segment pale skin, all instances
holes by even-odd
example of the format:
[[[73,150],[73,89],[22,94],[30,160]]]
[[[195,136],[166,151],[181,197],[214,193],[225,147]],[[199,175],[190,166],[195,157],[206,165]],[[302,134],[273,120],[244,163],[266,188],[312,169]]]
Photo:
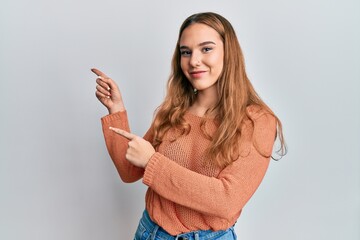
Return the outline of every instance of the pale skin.
[[[181,55],[181,69],[194,88],[198,89],[197,97],[194,103],[188,110],[195,115],[202,116],[205,114],[206,110],[212,107],[217,103],[218,99],[217,81],[221,73],[223,68],[224,48],[222,40],[219,34],[212,28],[204,24],[196,23],[187,27],[182,33],[179,43]]]
[[[216,82],[223,68],[223,57],[224,55],[223,44],[219,34],[212,28],[203,24],[196,23],[186,28],[183,32],[180,41],[180,47],[182,51],[181,56],[181,68],[185,75],[191,83],[198,91],[197,97],[194,103],[188,110],[194,114],[201,116],[205,115],[206,109],[210,108],[216,103],[218,98]],[[125,110],[120,90],[115,82],[109,77],[98,69],[94,68],[90,70],[97,75],[96,84],[96,96],[101,103],[107,108],[110,114]],[[125,158],[135,166],[145,168],[155,151],[151,143],[138,136],[123,130],[116,128],[110,127],[110,130],[129,140],[128,147]]]

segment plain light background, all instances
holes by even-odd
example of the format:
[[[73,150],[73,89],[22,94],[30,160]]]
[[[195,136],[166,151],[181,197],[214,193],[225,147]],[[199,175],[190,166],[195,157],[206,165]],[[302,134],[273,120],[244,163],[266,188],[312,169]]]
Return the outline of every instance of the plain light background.
[[[97,67],[116,80],[122,91],[133,132],[142,136],[150,124],[154,110],[162,101],[179,28],[184,19],[194,13],[208,11],[220,13],[233,24],[244,52],[249,76],[261,97],[268,103],[283,122],[285,135],[289,148],[289,154],[279,162],[272,161],[263,183],[245,208],[235,228],[239,239],[250,240],[266,239],[287,240],[337,239],[360,240],[360,82],[360,2],[355,0],[249,1],[173,1],[61,0],[0,0],[0,239],[6,240],[61,240],[132,239],[144,206],[144,195],[146,188],[141,182],[126,184],[121,182],[106,150],[101,130],[100,119],[107,111],[95,98],[95,75],[90,72],[90,68]]]

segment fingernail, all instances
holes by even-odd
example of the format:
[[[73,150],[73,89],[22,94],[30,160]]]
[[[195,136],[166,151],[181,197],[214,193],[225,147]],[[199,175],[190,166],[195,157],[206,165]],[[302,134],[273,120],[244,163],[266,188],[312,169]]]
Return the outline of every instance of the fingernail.
[[[109,99],[110,99],[110,96],[105,96]]]
[[[110,87],[108,87],[107,89],[109,92],[110,88]]]
[[[98,76],[99,79],[104,79],[100,76]]]

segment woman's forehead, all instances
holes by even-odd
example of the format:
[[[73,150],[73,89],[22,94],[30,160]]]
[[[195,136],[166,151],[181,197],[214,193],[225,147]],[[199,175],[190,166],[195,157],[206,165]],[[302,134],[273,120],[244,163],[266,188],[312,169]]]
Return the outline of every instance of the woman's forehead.
[[[220,42],[222,42],[221,38],[219,34],[216,30],[209,26],[205,24],[199,23],[194,23],[184,29],[180,37],[179,42],[180,46],[197,45],[198,45],[205,42],[214,42],[216,45]]]

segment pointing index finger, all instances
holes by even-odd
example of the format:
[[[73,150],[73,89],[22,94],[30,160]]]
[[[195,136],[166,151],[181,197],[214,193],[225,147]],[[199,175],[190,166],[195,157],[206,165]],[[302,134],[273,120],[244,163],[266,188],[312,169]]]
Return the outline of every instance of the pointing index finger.
[[[93,68],[90,70],[98,76],[104,78],[109,78],[106,74],[95,68]]]
[[[122,136],[127,139],[131,141],[132,140],[137,136],[133,134],[121,129],[110,127],[109,128],[109,129]]]

